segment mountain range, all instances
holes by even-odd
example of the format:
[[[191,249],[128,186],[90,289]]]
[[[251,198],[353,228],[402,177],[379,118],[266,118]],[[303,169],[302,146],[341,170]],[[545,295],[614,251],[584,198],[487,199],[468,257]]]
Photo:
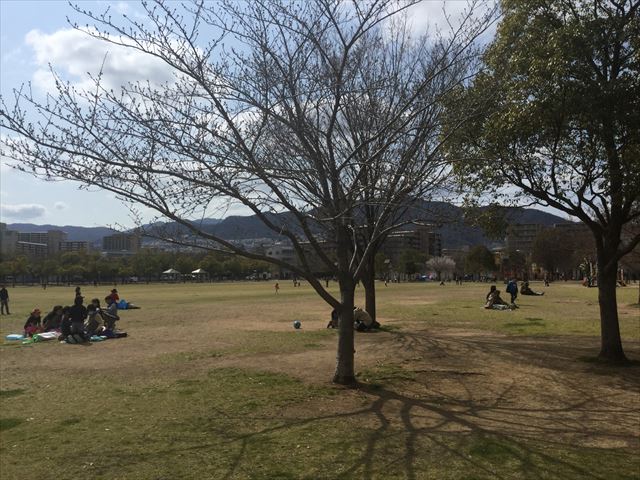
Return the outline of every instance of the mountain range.
[[[463,209],[451,204],[439,202],[427,202],[423,205],[421,221],[433,224],[441,235],[443,248],[457,248],[482,244],[493,246],[502,243],[502,239],[486,234],[476,221],[469,221]],[[206,219],[195,223],[205,230],[227,240],[241,240],[262,238],[277,240],[279,235],[268,228],[254,215],[252,216],[232,216],[222,219]],[[92,244],[99,245],[103,237],[117,233],[114,229],[106,227],[87,227],[67,225],[59,226],[46,224],[42,225],[27,223],[15,223],[6,225],[9,229],[21,232],[35,232],[51,230],[61,230],[66,232],[69,241],[87,241]],[[506,223],[533,224],[548,226],[568,221],[560,217],[534,208],[501,208]],[[169,230],[178,233],[185,228],[173,222],[162,223],[157,222],[152,225],[145,225],[146,228]],[[280,214],[285,220],[288,214]]]

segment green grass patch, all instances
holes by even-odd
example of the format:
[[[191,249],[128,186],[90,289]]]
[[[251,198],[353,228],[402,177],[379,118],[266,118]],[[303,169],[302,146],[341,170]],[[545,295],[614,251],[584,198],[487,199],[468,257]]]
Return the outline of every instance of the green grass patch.
[[[637,477],[638,459],[621,451],[585,447],[552,445],[543,440],[523,439],[479,433],[475,433],[464,438],[462,442],[454,447],[460,455],[459,463],[467,464],[467,471],[474,472],[457,478],[474,479],[513,478],[517,479],[536,478],[559,480],[564,479],[609,478],[613,468],[617,471],[616,478],[630,480]],[[442,446],[447,445],[448,441],[444,440]],[[456,478],[444,476],[443,478]]]
[[[17,426],[21,424],[25,421],[24,419],[16,418],[0,418],[0,430],[3,431],[8,430]]]
[[[226,343],[227,346],[212,350],[180,352],[160,355],[161,361],[165,363],[186,363],[211,358],[217,358],[241,355],[249,355],[294,353],[312,349],[318,349],[324,346],[323,341],[331,341],[336,333],[326,330],[309,331],[292,329],[291,331],[248,331],[222,332],[216,340]]]
[[[306,422],[288,414],[288,407],[299,412],[301,405],[331,397],[334,393],[333,388],[304,385],[300,380],[280,374],[235,368],[212,369],[202,377],[175,380],[159,379],[152,386],[144,382],[116,387],[113,380],[93,381],[88,377],[85,384],[71,392],[60,388],[47,393],[58,399],[56,414],[31,422],[11,417],[4,418],[1,424],[3,432],[2,463],[3,478],[19,478],[24,471],[24,463],[20,455],[10,456],[6,446],[16,444],[27,451],[36,450],[43,445],[76,446],[72,448],[47,448],[47,459],[29,464],[29,478],[77,478],[79,467],[91,478],[158,478],[158,472],[163,472],[161,478],[216,478],[233,469],[236,461],[241,460],[237,478],[268,478],[276,472],[295,475],[296,468],[302,468],[302,459],[293,466],[284,460],[301,441],[319,448],[315,443],[313,428]],[[96,415],[87,415],[87,409],[78,409],[73,398],[85,398],[85,404],[102,405],[95,409]],[[264,465],[264,476],[253,476],[256,458]],[[24,406],[6,404],[6,410],[15,411]],[[77,445],[82,445],[81,455],[77,457]],[[109,399],[111,402],[97,403],[97,399]]]
[[[321,330],[292,330],[290,331],[267,331],[245,332],[238,332],[238,345],[229,349],[229,353],[240,354],[260,354],[273,352],[292,353],[303,351],[309,348],[319,348],[321,345],[320,341],[330,341],[335,337],[335,333],[327,329]],[[312,347],[307,346],[311,344],[316,346]]]
[[[216,350],[209,351],[190,351],[165,354],[160,355],[161,361],[164,363],[186,363],[209,358],[219,358],[224,356],[223,352]]]
[[[375,388],[379,388],[383,386],[387,386],[399,382],[416,380],[416,373],[408,370],[399,365],[391,363],[377,363],[374,367],[364,369],[357,374],[359,381]]]
[[[24,394],[26,390],[24,389],[11,389],[7,390],[0,390],[0,398],[9,398],[17,396]]]

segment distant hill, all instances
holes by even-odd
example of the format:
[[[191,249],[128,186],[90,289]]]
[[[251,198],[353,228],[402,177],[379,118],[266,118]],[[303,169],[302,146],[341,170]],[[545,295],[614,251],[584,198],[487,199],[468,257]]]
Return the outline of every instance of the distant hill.
[[[440,202],[426,202],[419,208],[421,221],[438,225],[437,231],[441,234],[443,248],[457,248],[482,244],[490,246],[500,244],[500,240],[488,238],[480,227],[465,223],[463,210],[457,206]],[[204,230],[227,240],[239,240],[259,238],[277,239],[279,235],[268,228],[255,216],[231,216],[224,219],[205,219],[194,223],[203,226]],[[99,243],[103,237],[116,232],[108,227],[89,227],[42,225],[17,223],[8,225],[8,229],[26,232],[33,232],[59,229],[66,232],[70,241],[88,241],[92,243]],[[549,225],[568,222],[560,217],[543,211],[530,208],[505,208],[505,216],[510,223]],[[157,222],[152,225],[145,225],[149,229],[155,229],[177,233],[184,232],[185,228],[173,222]],[[290,214],[285,213],[271,217],[276,224],[285,224]]]

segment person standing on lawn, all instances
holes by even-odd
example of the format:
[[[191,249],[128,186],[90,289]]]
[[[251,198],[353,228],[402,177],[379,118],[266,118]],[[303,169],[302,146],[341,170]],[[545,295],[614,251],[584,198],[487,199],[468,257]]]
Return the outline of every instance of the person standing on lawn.
[[[9,295],[5,285],[2,285],[2,287],[0,290],[0,312],[3,316],[4,315],[6,309],[6,314],[10,315],[8,301],[9,303]]]
[[[515,301],[517,297],[518,293],[518,288],[517,283],[515,279],[511,279],[508,283],[505,291],[511,295],[511,305],[515,305]]]

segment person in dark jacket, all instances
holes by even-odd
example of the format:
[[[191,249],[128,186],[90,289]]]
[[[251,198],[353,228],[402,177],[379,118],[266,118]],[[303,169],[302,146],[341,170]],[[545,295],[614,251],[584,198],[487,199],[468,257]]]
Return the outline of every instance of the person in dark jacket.
[[[339,326],[339,321],[340,317],[339,316],[339,312],[335,309],[333,309],[331,313],[331,318],[326,328],[338,328]]]
[[[5,286],[3,284],[0,290],[0,312],[3,316],[4,315],[6,309],[6,314],[10,315],[8,301],[9,303],[9,295],[7,290]]]
[[[71,333],[74,334],[84,335],[84,323],[88,315],[87,309],[83,304],[83,296],[76,296],[74,301],[74,305],[70,308],[69,312],[69,316],[71,321]]]
[[[52,331],[59,330],[60,328],[62,317],[63,307],[60,305],[58,305],[53,307],[52,311],[45,316],[43,320],[43,325],[44,331]]]
[[[71,306],[66,306],[62,308],[62,313],[60,326],[61,336],[58,338],[61,340],[65,339],[69,335],[71,334],[71,319],[70,314]]]
[[[529,282],[523,282],[522,287],[521,285],[520,293],[523,295],[537,296],[541,296],[544,295],[544,292],[539,293],[532,290],[529,285]]]
[[[517,297],[518,293],[518,287],[516,281],[513,279],[508,282],[506,289],[506,292],[510,294],[511,298],[511,305],[515,305],[515,301]]]

